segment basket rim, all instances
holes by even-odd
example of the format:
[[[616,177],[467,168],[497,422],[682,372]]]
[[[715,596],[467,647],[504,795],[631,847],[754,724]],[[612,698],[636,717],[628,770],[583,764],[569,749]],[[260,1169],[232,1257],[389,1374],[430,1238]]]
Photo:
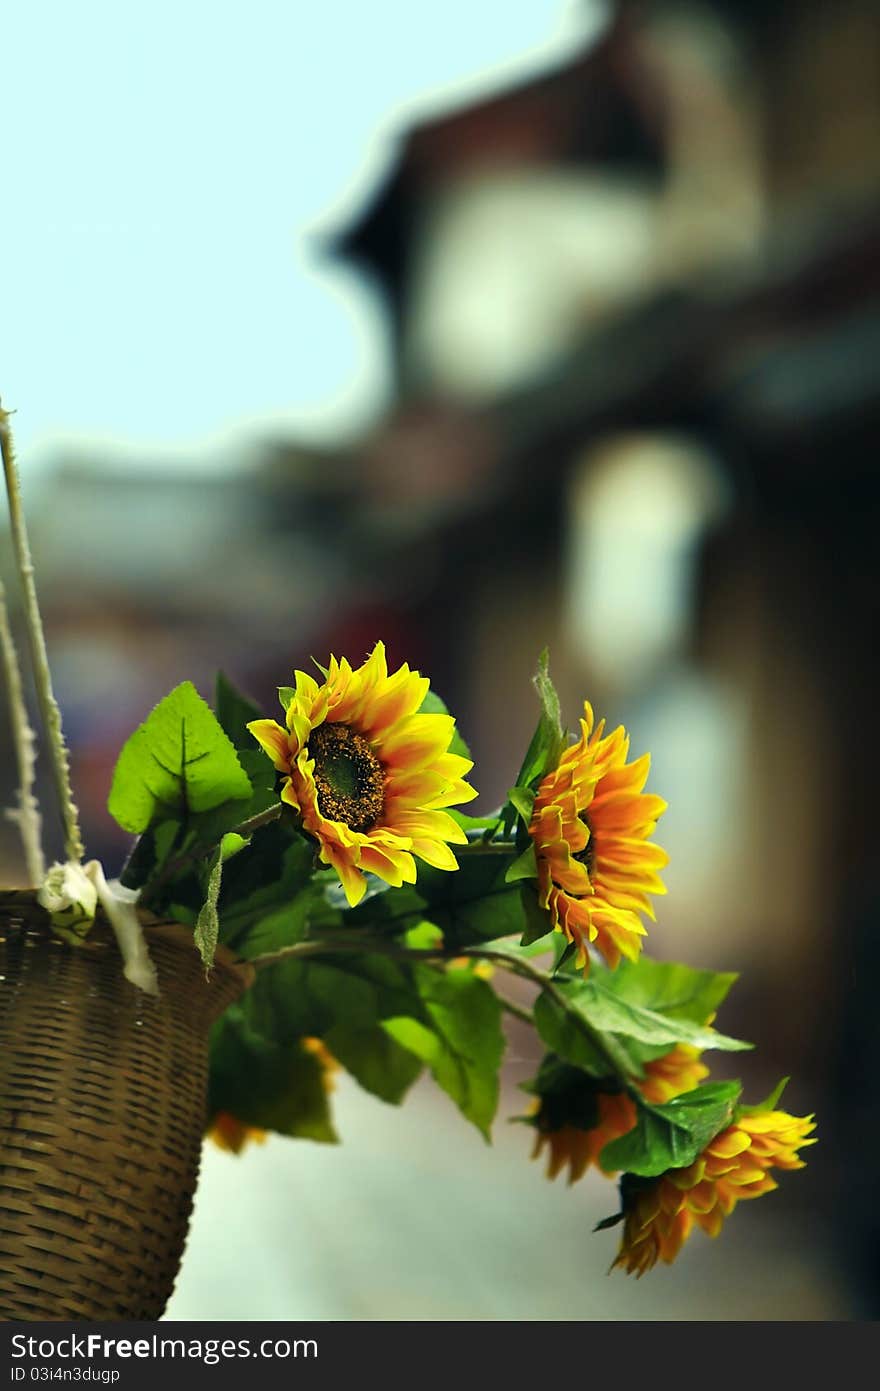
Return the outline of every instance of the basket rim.
[[[20,887],[5,886],[0,889],[0,919],[19,913],[28,917],[30,926],[39,930],[60,947],[73,951],[92,950],[111,944],[116,948],[116,940],[108,919],[99,905],[93,929],[84,940],[81,947],[70,946],[52,933],[48,912],[37,901],[37,889],[30,886]],[[143,927],[148,944],[151,940],[161,940],[184,952],[191,951],[198,954],[191,927],[178,921],[153,914],[150,910],[137,908],[137,913]],[[217,944],[213,965],[206,973],[206,983],[210,985],[216,973],[233,977],[242,993],[253,985],[256,975],[255,967],[224,944]],[[122,959],[120,955],[118,963],[122,972]]]

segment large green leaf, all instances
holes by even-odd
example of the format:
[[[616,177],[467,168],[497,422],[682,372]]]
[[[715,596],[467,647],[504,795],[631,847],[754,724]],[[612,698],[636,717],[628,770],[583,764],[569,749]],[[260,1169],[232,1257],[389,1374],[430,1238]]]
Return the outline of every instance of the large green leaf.
[[[669,1170],[689,1166],[714,1137],[732,1121],[741,1088],[739,1081],[708,1083],[673,1099],[664,1105],[650,1105],[637,1100],[637,1123],[633,1130],[605,1146],[600,1157],[603,1168],[617,1170],[645,1177],[657,1176]]]
[[[297,941],[311,924],[327,925],[338,920],[338,914],[333,919],[323,897],[323,876],[315,882],[315,848],[313,842],[298,832],[285,815],[282,820],[273,822],[256,832],[249,848],[224,866],[223,882],[218,904],[221,943],[232,945],[243,955],[252,956]],[[262,919],[280,913],[277,936],[269,943],[264,934],[258,945],[251,938]],[[284,914],[289,918],[286,936],[280,930]]]
[[[531,841],[527,846],[508,867],[505,877],[506,883],[512,883],[523,880],[533,880],[538,878],[538,870],[535,847]]]
[[[410,971],[385,957],[360,951],[353,933],[352,952],[319,958],[291,957],[261,972],[245,1003],[247,1018],[258,1033],[280,1044],[304,1034],[323,1038],[330,1051],[362,1086],[387,1102],[398,1103],[416,1080],[424,1064],[383,1029],[381,1021],[407,1013],[424,1014]],[[277,914],[263,919],[246,938],[247,947],[258,943],[261,950],[277,950],[282,942],[267,940],[274,930],[291,939],[293,923]]]
[[[281,1134],[333,1143],[337,1140],[330,1116],[321,1062],[296,1038],[283,1045],[265,1039],[250,1027],[242,1007],[237,1005],[230,1008],[213,1028],[211,1040],[209,1086],[209,1116],[225,1110],[247,1124],[275,1131]]]
[[[141,833],[158,820],[181,819],[215,810],[227,802],[240,803],[252,797],[252,787],[231,742],[212,711],[190,682],[184,682],[163,699],[124,745],[115,768],[108,805],[110,812],[125,831]]]
[[[437,923],[442,928],[447,944],[454,948],[506,936],[521,935],[528,921],[524,900],[524,893],[533,893],[530,887],[506,882],[507,870],[516,858],[515,851],[509,854],[468,852],[461,855],[459,871],[450,873],[419,865],[416,889],[422,903],[421,916]],[[396,894],[388,895],[392,907]]]
[[[392,890],[392,885],[368,873],[366,893],[355,908],[349,908],[344,888],[335,876],[328,880],[325,892],[328,903],[343,916],[346,928],[366,928],[375,933],[390,935],[405,932],[425,915],[427,904],[425,898],[419,894],[414,886],[406,884]]]
[[[491,988],[469,968],[442,969],[397,962],[379,953],[327,951],[326,955],[289,956],[261,972],[242,1005],[251,1029],[281,1047],[303,1035],[321,1037],[362,1085],[388,1100],[397,1101],[418,1074],[420,1063],[427,1063],[439,1084],[452,1096],[463,1112],[486,1135],[497,1105],[499,1065],[504,1041],[500,1025],[500,1006]],[[262,919],[247,937],[248,945],[259,935],[264,951],[267,933],[290,932],[290,922],[275,914]],[[310,941],[318,945],[321,936],[310,932]]]
[[[520,786],[515,786],[508,792],[508,803],[515,810],[526,829],[530,825],[534,809],[535,793],[532,789]]]
[[[491,987],[468,969],[451,969],[442,973],[427,967],[417,967],[414,971],[417,988],[425,1013],[424,1020],[408,1017],[393,1018],[385,1022],[385,1028],[395,1040],[426,1063],[436,1081],[487,1139],[497,1109],[499,1090],[498,1074],[505,1042],[501,1024],[501,1007]]]
[[[259,1033],[281,1044],[304,1034],[324,1038],[338,1024],[351,1029],[368,1029],[385,1019],[422,1010],[408,968],[377,954],[351,952],[329,955],[323,959],[292,957],[260,972],[245,1000],[249,1021]]]
[[[580,1015],[572,1009],[565,1009],[552,995],[542,992],[535,1001],[533,1015],[536,1027],[541,1038],[553,1052],[568,1063],[599,1079],[613,1075],[614,1070],[607,1053],[598,1046]],[[623,1072],[637,1077],[641,1074],[641,1065],[623,1049],[620,1061]],[[609,1046],[614,1049],[614,1040],[609,1040]]]
[[[123,886],[134,889],[140,889],[155,877],[178,847],[181,827],[177,820],[158,820],[138,837],[120,876]]]
[[[703,1025],[692,1023],[688,1018],[665,1013],[634,1004],[616,994],[604,983],[591,979],[586,981],[563,984],[560,988],[576,1011],[585,1015],[592,1025],[606,1033],[619,1034],[644,1044],[673,1046],[677,1043],[687,1043],[702,1050],[743,1051],[753,1047],[750,1043],[729,1037]]]
[[[683,964],[658,961],[643,955],[635,962],[623,961],[614,972],[597,964],[592,977],[607,990],[633,1005],[662,1013],[668,1017],[688,1020],[702,1026],[716,1012],[737,979],[736,973],[701,970]]]
[[[327,1034],[324,1040],[329,1050],[365,1090],[392,1104],[399,1104],[422,1071],[422,1061],[411,1052],[396,1042],[381,1024],[366,1028],[358,1027],[352,1028],[343,1022],[334,1026]]]
[[[572,1037],[577,1038],[579,1017],[585,1020],[589,1028],[607,1036],[619,1036],[627,1043],[656,1046],[664,1053],[678,1043],[686,1043],[703,1050],[742,1051],[751,1048],[751,1044],[722,1034],[711,1028],[691,1022],[688,1018],[653,1010],[634,1004],[614,993],[605,983],[605,978],[582,980],[556,976],[555,985],[557,995],[563,999],[570,1018],[567,1028],[574,1031]],[[576,1064],[586,1066],[586,1061],[571,1056],[558,1038],[555,1042],[548,1039],[550,1046]],[[545,1001],[542,1009],[549,1014],[562,1013],[562,1008],[554,1001]]]

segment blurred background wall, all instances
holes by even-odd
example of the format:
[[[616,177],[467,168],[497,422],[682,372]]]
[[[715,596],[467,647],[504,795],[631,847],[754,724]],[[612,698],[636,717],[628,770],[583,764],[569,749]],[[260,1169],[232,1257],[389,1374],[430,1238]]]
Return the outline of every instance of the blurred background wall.
[[[29,438],[25,406],[50,388],[23,375],[14,322],[1,327],[4,404],[20,408],[19,445],[50,648],[91,852],[116,869],[128,848],[104,804],[121,741],[172,683],[190,677],[207,693],[218,665],[267,706],[293,665],[332,650],[358,660],[375,640],[432,675],[473,747],[486,806],[503,797],[536,716],[528,677],[546,644],[570,724],[584,696],[653,753],[652,787],[671,803],[662,825],[670,893],[648,947],[657,956],[743,972],[722,1022],[760,1044],[743,1065],[753,1100],[790,1071],[789,1109],[818,1112],[821,1145],[772,1200],[738,1214],[718,1244],[695,1238],[676,1266],[637,1285],[603,1278],[613,1247],[588,1231],[614,1205],[600,1179],[567,1193],[528,1165],[525,1133],[500,1121],[497,1155],[487,1154],[427,1088],[399,1115],[340,1087],[340,1151],[277,1140],[239,1160],[210,1153],[173,1317],[858,1318],[878,1314],[880,1224],[874,1199],[880,1123],[876,853],[878,532],[877,436],[880,413],[880,22],[871,0],[537,5],[529,26],[498,4],[478,24],[465,4],[416,24],[403,5],[384,0],[368,24],[344,6],[336,33],[295,7],[286,22],[303,38],[283,82],[308,67],[309,111],[289,109],[273,43],[274,7],[239,20],[243,62],[268,63],[266,129],[290,141],[298,176],[336,215],[297,220],[283,199],[286,168],[238,173],[242,149],[224,150],[233,50],[166,33],[160,55],[172,75],[184,156],[168,196],[220,223],[210,190],[252,202],[226,253],[210,307],[166,286],[159,338],[141,363],[137,337],[152,330],[147,309],[121,315],[118,340],[91,341],[86,317],[127,296],[126,279],[93,277],[70,335],[82,386],[135,361],[141,373],[128,414],[110,400],[105,437],[71,403]],[[276,342],[277,305],[266,293],[239,304],[270,227],[314,267],[310,295],[353,286],[359,359],[338,377],[315,369],[335,346],[305,319]],[[33,209],[18,207],[23,234],[6,268],[27,286],[21,316],[51,340],[65,207],[56,208],[59,238],[43,248]],[[114,242],[114,203],[131,174],[99,153],[90,166],[95,236]],[[171,368],[209,409],[163,441],[161,380],[176,410]],[[144,34],[105,33],[101,73],[118,102],[118,71]],[[514,1114],[534,1044],[513,1032],[505,1114]],[[267,337],[278,378],[261,398],[243,367]],[[23,874],[11,825],[0,826],[0,878],[14,884]],[[242,371],[242,420],[236,420],[236,383],[213,370],[218,345]],[[366,124],[348,134],[348,166],[330,157],[371,91]],[[158,283],[173,218],[143,263]],[[3,724],[0,799],[12,800],[11,752]],[[538,1290],[522,1290],[516,1273],[525,1254],[539,1262]],[[146,86],[121,121],[142,121]],[[286,381],[300,413],[280,410]]]

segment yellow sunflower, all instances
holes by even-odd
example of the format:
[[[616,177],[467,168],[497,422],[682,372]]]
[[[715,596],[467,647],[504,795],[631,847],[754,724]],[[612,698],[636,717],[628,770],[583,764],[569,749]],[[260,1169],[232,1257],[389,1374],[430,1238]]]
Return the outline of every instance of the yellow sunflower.
[[[366,871],[394,886],[416,882],[414,855],[438,869],[454,870],[459,867],[448,843],[466,844],[466,836],[444,809],[470,800],[478,794],[464,779],[473,762],[448,751],[455,725],[450,714],[418,713],[430,686],[428,680],[405,665],[389,676],[384,646],[380,641],[361,668],[332,657],[323,683],[298,670],[284,728],[273,720],[257,720],[247,726],[285,778],[280,798],[300,812],[304,829],[318,840],[321,860],[337,871],[350,905],[357,905],[366,890]]]
[[[567,1165],[569,1185],[579,1180],[593,1164],[600,1169],[599,1157],[605,1145],[628,1132],[636,1122],[635,1105],[625,1093],[612,1094],[598,1093],[596,1099],[598,1117],[596,1125],[588,1129],[569,1124],[553,1129],[542,1129],[543,1109],[539,1103],[536,1115],[537,1132],[532,1157],[537,1158],[545,1147],[548,1151],[547,1178],[554,1180]]]
[[[783,1111],[766,1111],[743,1116],[715,1137],[691,1166],[669,1171],[655,1180],[635,1181],[624,1199],[624,1228],[621,1247],[613,1265],[640,1276],[660,1261],[672,1263],[695,1224],[712,1237],[716,1236],[738,1201],[760,1196],[778,1187],[768,1172],[774,1168],[789,1170],[805,1167],[797,1150],[816,1141],[807,1137],[815,1128],[812,1117],[797,1118]]]
[[[588,1130],[571,1124],[552,1128],[552,1111],[540,1098],[535,1108],[536,1138],[532,1158],[537,1158],[545,1147],[549,1150],[547,1177],[553,1180],[568,1165],[569,1183],[574,1183],[593,1165],[606,1174],[615,1172],[604,1168],[600,1161],[601,1152],[610,1142],[626,1134],[635,1126],[637,1119],[635,1103],[626,1093],[597,1093],[596,1098],[598,1113],[597,1123]],[[700,1051],[688,1045],[677,1044],[670,1052],[645,1064],[645,1075],[637,1085],[647,1101],[658,1105],[694,1088],[709,1074],[709,1070],[700,1060]]]
[[[660,797],[643,792],[650,765],[650,754],[627,764],[629,741],[623,726],[604,737],[604,721],[594,728],[593,708],[586,702],[580,739],[564,752],[557,766],[539,784],[529,829],[537,852],[539,901],[549,912],[552,925],[577,947],[577,964],[589,968],[588,945],[593,942],[613,968],[623,956],[636,961],[645,932],[640,915],[655,916],[648,895],[666,893],[658,872],[669,860],[664,850],[648,841],[666,804]]]

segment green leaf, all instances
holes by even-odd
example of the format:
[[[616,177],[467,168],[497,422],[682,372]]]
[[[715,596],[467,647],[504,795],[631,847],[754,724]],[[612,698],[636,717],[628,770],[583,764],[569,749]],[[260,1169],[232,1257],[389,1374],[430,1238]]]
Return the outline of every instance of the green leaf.
[[[228,833],[223,836],[220,846],[221,858],[224,863],[240,852],[251,844],[251,839],[234,833]]]
[[[544,991],[535,1000],[533,1015],[539,1035],[552,1052],[569,1063],[585,1071],[595,1078],[607,1078],[613,1071],[608,1058],[595,1044],[581,1025],[575,1012],[563,1009],[557,1001]],[[638,1064],[632,1064],[627,1056],[623,1061],[623,1070],[638,1073]]]
[[[530,788],[515,786],[508,792],[508,801],[514,808],[527,828],[530,824],[534,808],[535,794]]]
[[[708,1083],[661,1105],[653,1106],[637,1101],[637,1123],[633,1130],[605,1146],[599,1159],[604,1169],[622,1171],[644,1177],[655,1177],[671,1169],[688,1167],[714,1137],[732,1121],[741,1086],[738,1081]]]
[[[508,866],[505,876],[505,883],[513,883],[525,879],[536,879],[538,875],[538,869],[534,844],[532,843]]]
[[[407,948],[414,950],[432,950],[442,947],[442,933],[436,925],[428,921],[422,921],[411,928],[404,934],[403,941]]]
[[[219,922],[217,910],[217,904],[221,883],[223,862],[222,847],[218,846],[213,853],[208,864],[205,900],[197,916],[194,931],[194,942],[200,953],[204,965],[209,972],[213,964],[219,933]]]
[[[700,970],[682,964],[657,961],[642,955],[637,962],[624,961],[613,971],[596,964],[592,977],[605,989],[631,1004],[662,1013],[671,1018],[683,1019],[702,1026],[718,1009],[737,978],[737,974]]]
[[[255,791],[268,792],[274,793],[276,781],[276,770],[261,748],[257,747],[251,734],[250,739],[250,745],[237,751],[239,762],[246,772]],[[279,800],[273,795],[272,800]]]
[[[236,755],[234,747],[215,716],[190,682],[184,682],[163,699],[124,745],[115,768],[108,805],[111,814],[126,831],[141,833],[157,821],[171,819],[186,820],[190,815],[212,811],[227,802],[241,802],[251,797],[251,784]]]
[[[521,946],[529,946],[552,934],[548,949],[564,938],[552,928],[548,912],[540,907],[534,883],[523,883],[521,890],[523,911],[526,920],[521,940]]]
[[[507,956],[513,961],[531,960],[548,954],[553,950],[554,944],[560,935],[545,930],[544,936],[530,943],[512,941],[508,938],[501,938],[481,943],[478,951],[488,950],[497,951]]]
[[[393,1018],[385,1022],[386,1031],[400,1044],[425,1062],[438,1084],[458,1106],[464,1116],[476,1126],[488,1141],[498,1102],[499,1089],[498,1074],[505,1042],[501,1024],[501,1007],[491,987],[468,969],[451,969],[441,972],[425,967],[415,967],[414,974],[425,1013],[425,1023],[412,1017]]]
[[[280,1043],[305,1035],[323,1038],[340,1023],[350,1029],[368,1029],[383,1020],[402,1014],[423,1012],[408,969],[379,954],[353,952],[334,954],[324,959],[294,957],[280,962],[261,972],[245,998],[245,1005],[252,1026],[265,1037]]]
[[[438,714],[449,715],[450,711],[444,702],[433,690],[429,690],[419,708],[419,713],[426,714]],[[468,746],[461,735],[456,725],[448,751],[472,761],[472,756]]]
[[[348,908],[343,888],[338,882],[328,883],[326,894],[329,903],[342,914],[346,928],[365,928],[377,933],[392,935],[405,932],[425,918],[427,911],[427,900],[413,885],[404,885],[388,893],[389,886],[374,876],[368,876],[368,887],[363,899],[355,908]]]
[[[277,687],[279,701],[284,712],[286,713],[290,705],[294,700],[296,692],[294,687],[287,686]]]
[[[506,883],[506,871],[516,856],[493,853],[481,854],[474,852],[462,856],[459,871],[451,873],[420,865],[415,890],[421,900],[421,916],[437,923],[443,931],[447,944],[455,948],[505,936],[521,935],[527,922],[521,885]],[[404,890],[396,890],[389,898],[393,904]]]
[[[560,983],[560,988],[576,1011],[583,1014],[592,1026],[606,1033],[619,1034],[642,1043],[672,1047],[677,1043],[686,1043],[703,1050],[742,1051],[752,1048],[751,1044],[719,1033],[713,1029],[692,1023],[687,1018],[668,1015],[633,1004],[613,993],[604,983],[592,980]]]
[[[241,1005],[233,1005],[213,1028],[211,1039],[209,1085],[209,1116],[225,1110],[247,1124],[271,1130],[284,1135],[334,1143],[338,1140],[331,1121],[321,1062],[297,1038],[282,1046],[264,1038],[251,1028]]]
[[[222,670],[217,672],[215,687],[215,710],[220,724],[237,750],[252,750],[254,746],[253,736],[247,729],[247,723],[260,718],[261,712],[258,706],[246,696],[239,692]]]
[[[120,881],[126,887],[139,890],[160,870],[174,849],[181,823],[173,820],[162,820],[155,823],[138,838],[120,875]]]
[[[278,912],[289,916],[291,936],[270,946],[262,945],[258,950],[271,950],[299,939],[308,920],[327,922],[331,911],[323,901],[322,887],[324,880],[320,878],[313,883],[315,856],[313,843],[301,834],[284,818],[260,829],[253,837],[247,854],[237,855],[226,864],[219,902],[220,940],[247,956],[256,954],[251,936],[258,923],[268,915]],[[309,893],[302,901],[297,897],[308,887]]]
[[[517,788],[529,788],[537,784],[546,773],[557,766],[565,745],[565,735],[562,727],[559,699],[549,673],[549,661],[547,649],[540,654],[538,669],[533,679],[541,707],[539,721],[516,781]]]
[[[654,999],[670,1010],[669,1014],[637,1005],[615,993],[616,973],[596,969],[587,981],[558,974],[553,978],[557,994],[565,1004],[545,993],[536,1000],[534,1015],[537,1028],[550,1049],[597,1078],[610,1075],[612,1058],[621,1074],[639,1078],[645,1061],[666,1054],[678,1043],[687,1043],[700,1049],[745,1050],[752,1046],[691,1021],[688,1014],[704,1020],[729,987],[730,978],[674,966],[667,970],[662,964],[649,961],[643,977],[622,967],[624,992],[637,997]]]
[[[345,1023],[337,1025],[328,1032],[324,1040],[329,1050],[364,1089],[391,1104],[398,1105],[422,1071],[423,1065],[421,1060],[394,1040],[381,1024],[367,1028],[350,1028]]]

